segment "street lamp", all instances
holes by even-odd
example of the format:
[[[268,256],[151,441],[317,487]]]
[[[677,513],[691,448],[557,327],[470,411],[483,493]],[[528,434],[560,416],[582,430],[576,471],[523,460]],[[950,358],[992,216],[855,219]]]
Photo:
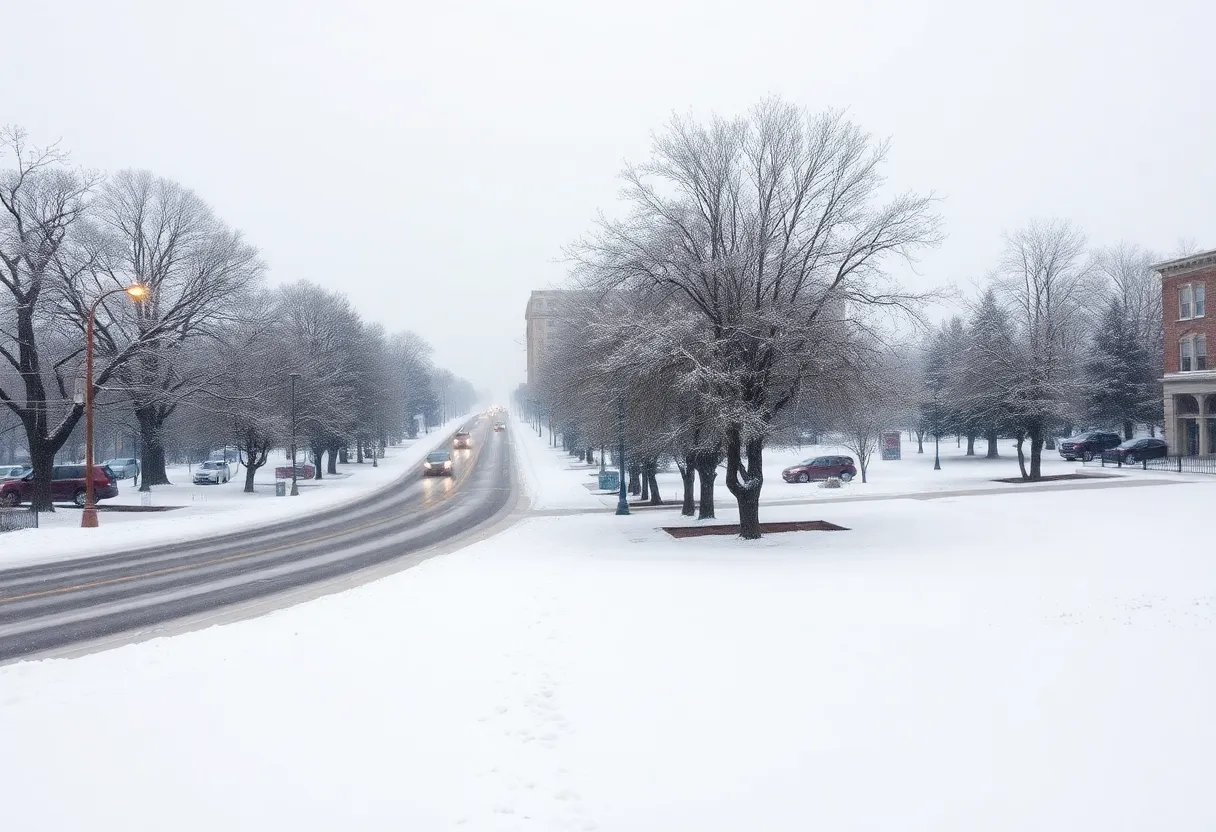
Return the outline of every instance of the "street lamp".
[[[934,391],[934,425],[935,457],[934,470],[941,470],[940,459],[940,409],[938,401],[939,392],[936,388]]]
[[[81,524],[82,528],[98,528],[98,519],[95,498],[93,476],[94,471],[93,446],[93,342],[96,309],[104,299],[115,294],[124,293],[132,300],[138,303],[146,298],[149,290],[145,284],[134,283],[128,286],[113,289],[103,293],[94,301],[90,308],[86,326],[85,375],[84,404],[86,427],[86,465],[85,504],[83,510]]]
[[[292,372],[290,376],[291,382],[291,444],[292,482],[289,496],[298,496],[297,471],[296,460],[297,446],[296,395],[297,381],[301,374]]]
[[[618,502],[615,514],[619,516],[630,514],[626,488],[624,422],[623,402],[618,398],[618,455],[619,481]]]

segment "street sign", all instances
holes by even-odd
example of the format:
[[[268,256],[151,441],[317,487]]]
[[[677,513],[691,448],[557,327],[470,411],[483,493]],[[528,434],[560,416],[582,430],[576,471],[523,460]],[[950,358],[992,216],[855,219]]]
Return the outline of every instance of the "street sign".
[[[881,458],[884,460],[901,460],[901,431],[888,431],[881,434]]]

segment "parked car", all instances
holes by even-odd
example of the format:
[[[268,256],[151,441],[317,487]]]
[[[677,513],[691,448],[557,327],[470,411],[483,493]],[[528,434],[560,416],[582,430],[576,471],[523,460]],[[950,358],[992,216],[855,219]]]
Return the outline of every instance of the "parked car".
[[[1164,457],[1168,455],[1168,447],[1166,442],[1159,438],[1139,438],[1125,441],[1116,447],[1103,452],[1102,457],[1103,461],[1133,465],[1142,460]]]
[[[849,456],[822,456],[805,460],[782,471],[782,477],[787,482],[805,483],[814,480],[824,480],[832,477],[836,477],[846,482],[852,479],[857,473],[853,458]]]
[[[197,484],[216,484],[227,483],[231,478],[231,472],[229,464],[222,460],[209,460],[200,464],[193,474],[193,482]]]
[[[70,501],[83,508],[85,502],[86,488],[85,465],[53,465],[51,484],[51,499],[56,502]],[[13,507],[32,500],[34,483],[32,470],[22,478],[0,482],[0,506]],[[104,465],[94,465],[93,471],[94,500],[110,499],[118,495],[119,491],[115,481]]]
[[[1090,431],[1060,441],[1058,449],[1060,456],[1067,460],[1072,461],[1078,458],[1088,461],[1108,450],[1119,446],[1123,441],[1120,434],[1112,432]]]
[[[465,431],[459,431],[454,435],[453,442],[453,449],[469,449],[471,446],[471,438],[469,433]]]
[[[451,476],[453,472],[451,456],[448,451],[437,451],[428,455],[423,466],[423,476]]]
[[[31,472],[31,467],[27,465],[6,465],[0,467],[0,481],[16,479],[23,477]]]
[[[121,480],[127,479],[131,479],[138,476],[140,467],[137,459],[133,458],[118,458],[105,461],[103,464],[113,472],[114,476]]]
[[[496,422],[494,425],[494,432],[501,432],[505,431],[505,424],[502,422]]]

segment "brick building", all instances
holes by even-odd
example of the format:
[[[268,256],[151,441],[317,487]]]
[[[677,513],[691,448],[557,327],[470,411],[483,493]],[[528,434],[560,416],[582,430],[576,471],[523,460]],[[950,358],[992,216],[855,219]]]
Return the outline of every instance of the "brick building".
[[[1216,316],[1208,315],[1207,298],[1210,289],[1216,292],[1216,249],[1157,264],[1153,267],[1161,276],[1164,323],[1164,368],[1163,388],[1166,437],[1171,454],[1198,455],[1216,454],[1216,371],[1209,359],[1209,348],[1216,350]]]

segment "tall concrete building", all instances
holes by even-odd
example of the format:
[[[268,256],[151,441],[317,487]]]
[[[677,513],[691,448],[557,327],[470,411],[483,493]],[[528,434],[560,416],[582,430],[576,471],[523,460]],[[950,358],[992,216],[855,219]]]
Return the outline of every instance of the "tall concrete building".
[[[568,293],[563,290],[534,290],[531,294],[525,311],[527,355],[527,384],[532,388],[539,380],[539,373],[547,347],[551,342],[561,301]]]
[[[1208,344],[1216,348],[1216,316],[1206,315],[1206,290],[1209,285],[1216,289],[1216,249],[1160,263],[1152,267],[1161,275],[1164,334],[1164,421],[1170,454],[1207,455],[1216,453],[1216,370],[1208,359]]]

